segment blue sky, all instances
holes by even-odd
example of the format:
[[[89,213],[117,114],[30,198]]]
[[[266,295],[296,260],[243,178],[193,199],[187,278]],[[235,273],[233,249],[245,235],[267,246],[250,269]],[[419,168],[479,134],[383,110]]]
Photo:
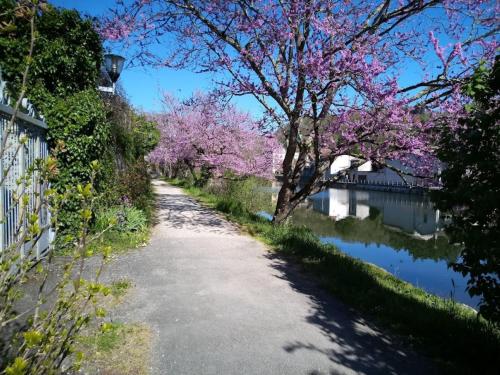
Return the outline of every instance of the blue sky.
[[[188,97],[194,92],[198,90],[208,90],[212,85],[210,77],[202,74],[197,74],[184,70],[180,71],[166,68],[159,69],[134,67],[124,70],[119,81],[125,90],[132,104],[139,109],[147,111],[159,111],[162,107],[160,99],[161,93],[167,91],[179,97]],[[112,8],[115,4],[115,0],[50,0],[49,2],[54,5],[59,7],[75,9],[85,14],[93,16],[99,16],[105,14],[109,8]],[[260,105],[251,97],[241,97],[233,101],[242,109],[249,112],[255,116],[259,116],[262,112]],[[113,52],[120,53],[120,51],[114,51]]]
[[[188,97],[195,91],[205,91],[213,87],[211,77],[205,74],[196,74],[186,70],[175,70],[166,68],[156,69],[149,67],[136,67],[125,69],[119,81],[133,105],[139,109],[147,111],[158,111],[162,109],[161,98],[162,93],[167,91],[178,97],[184,98]],[[109,9],[115,6],[116,0],[48,0],[53,4],[60,7],[77,9],[81,13],[96,17],[106,14]],[[404,68],[398,80],[402,87],[415,82],[422,74],[420,67],[415,62],[410,62]],[[241,109],[249,112],[256,117],[260,117],[263,111],[259,103],[251,96],[233,98],[233,102]],[[437,67],[440,63],[433,52],[429,52],[424,57],[433,65]],[[433,26],[431,20],[420,20],[420,26],[430,30]],[[443,35],[437,35],[442,45],[448,45],[451,41]],[[431,10],[432,14],[439,20],[445,13],[441,10]],[[111,52],[126,55],[125,51],[115,50]]]

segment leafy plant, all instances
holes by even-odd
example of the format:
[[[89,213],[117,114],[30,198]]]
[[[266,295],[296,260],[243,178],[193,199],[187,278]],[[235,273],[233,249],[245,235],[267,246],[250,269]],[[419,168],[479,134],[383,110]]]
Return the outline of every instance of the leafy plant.
[[[38,203],[32,207],[23,204],[28,196],[28,192],[23,192],[18,201],[20,217],[30,217],[18,230],[14,241],[2,250],[0,261],[0,345],[1,353],[0,370],[4,370],[6,374],[53,374],[58,372],[69,356],[74,355],[75,361],[66,365],[77,370],[79,363],[79,355],[75,351],[73,346],[76,334],[92,320],[106,314],[98,305],[99,296],[108,294],[110,289],[99,281],[104,262],[109,256],[110,248],[102,253],[103,262],[98,266],[94,275],[84,279],[83,272],[86,258],[92,255],[88,247],[100,234],[90,235],[90,226],[96,193],[92,183],[95,173],[91,175],[90,182],[84,186],[69,187],[61,193],[47,187],[50,174],[54,172],[55,161],[50,158],[46,161],[38,160],[26,175],[19,178],[19,185],[26,186],[31,181],[45,193],[37,197]],[[73,201],[78,206],[79,222],[76,231],[65,235],[59,243],[71,255],[61,268],[62,274],[52,281],[54,252],[54,244],[50,245],[47,258],[43,260],[36,256],[37,245],[43,233],[49,230],[49,226],[39,226],[39,212],[49,208],[51,215],[50,224],[56,236],[60,233],[59,213],[63,204],[68,201]],[[35,293],[27,304],[17,305],[27,287]],[[98,164],[92,163],[93,170],[97,172]],[[29,279],[31,286],[25,285]]]
[[[104,106],[98,94],[93,90],[85,90],[63,98],[54,97],[46,102],[40,109],[48,121],[49,126],[48,139],[51,149],[57,150],[57,155],[59,172],[54,181],[55,186],[61,186],[88,181],[91,171],[89,165],[92,160],[105,160],[109,163],[109,155],[106,155],[110,136],[109,124],[106,120],[106,114]],[[109,171],[104,170],[101,175]]]
[[[96,221],[94,227],[97,231],[102,231],[110,228],[111,231],[130,232],[136,232],[144,230],[147,226],[147,219],[143,212],[135,207],[119,206],[115,207],[107,208],[96,213]]]

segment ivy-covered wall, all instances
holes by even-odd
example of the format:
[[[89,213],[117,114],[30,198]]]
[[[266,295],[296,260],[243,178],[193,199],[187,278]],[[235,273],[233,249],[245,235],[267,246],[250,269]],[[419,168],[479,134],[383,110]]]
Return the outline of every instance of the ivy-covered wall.
[[[110,97],[101,95],[97,90],[103,56],[102,42],[91,19],[84,18],[76,11],[56,8],[45,4],[36,19],[36,40],[28,77],[27,95],[46,119],[48,126],[48,140],[51,151],[57,160],[57,175],[52,183],[54,187],[61,190],[67,187],[88,182],[91,174],[90,163],[95,160],[102,166],[95,182],[97,192],[101,194],[102,207],[115,205],[124,200],[136,202],[138,206],[147,206],[141,200],[143,195],[151,195],[149,178],[144,163],[144,156],[155,144],[155,126],[142,115],[137,114],[121,96]],[[20,92],[23,72],[26,65],[30,39],[29,23],[14,12],[15,0],[0,0],[0,21],[10,26],[0,30],[0,66],[4,77],[9,83],[9,89],[13,97]],[[60,216],[68,229],[78,220],[74,209],[69,202]],[[131,181],[132,176],[137,183]]]

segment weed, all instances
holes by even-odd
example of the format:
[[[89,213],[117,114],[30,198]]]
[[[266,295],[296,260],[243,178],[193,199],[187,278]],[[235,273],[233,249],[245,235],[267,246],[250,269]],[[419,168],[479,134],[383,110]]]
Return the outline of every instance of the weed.
[[[124,296],[132,285],[131,281],[127,279],[121,279],[112,282],[110,290],[111,290],[111,295],[117,299],[118,299]]]

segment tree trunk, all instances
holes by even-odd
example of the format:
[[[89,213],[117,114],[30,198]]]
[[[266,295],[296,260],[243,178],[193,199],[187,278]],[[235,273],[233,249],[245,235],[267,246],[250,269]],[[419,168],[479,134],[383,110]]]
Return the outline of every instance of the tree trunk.
[[[280,224],[284,222],[288,217],[296,206],[291,199],[293,196],[294,191],[290,187],[288,183],[282,185],[282,187],[279,192],[275,211],[272,222],[275,224]]]
[[[186,164],[188,168],[189,172],[190,172],[193,179],[195,186],[197,182],[197,178],[196,173],[194,168],[190,163],[186,161]]]
[[[287,181],[286,177],[284,177],[283,185],[279,192],[275,212],[273,218],[273,223],[279,224],[285,221],[299,203],[303,201],[314,191],[314,193],[319,192],[315,188],[316,183],[320,180],[324,172],[323,168],[314,171],[316,172],[311,176],[309,181],[297,191],[295,189],[295,184],[291,181]],[[303,174],[303,168],[300,173]]]

